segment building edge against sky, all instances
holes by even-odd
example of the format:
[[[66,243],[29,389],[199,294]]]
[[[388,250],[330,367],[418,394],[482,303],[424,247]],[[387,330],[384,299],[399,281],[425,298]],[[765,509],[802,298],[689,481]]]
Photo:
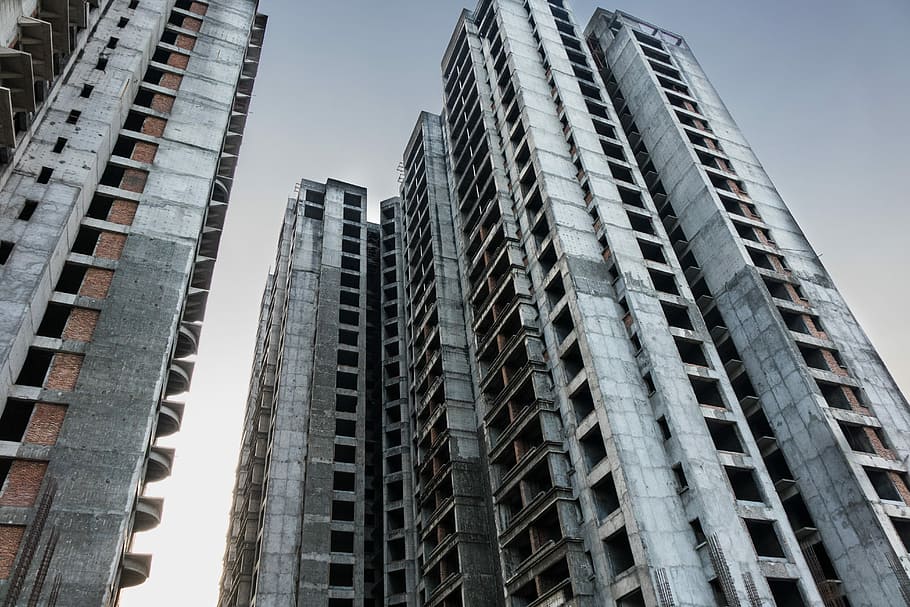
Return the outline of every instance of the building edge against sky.
[[[485,0],[461,15],[443,61],[443,116],[422,113],[404,153],[401,198],[381,203],[379,226],[364,224],[361,187],[304,181],[288,208],[280,257],[266,292],[220,607],[295,603],[304,596],[332,607],[383,605],[658,605],[875,606],[909,604],[908,406],[681,36],[617,11],[598,10],[583,37],[562,0]],[[304,400],[281,400],[284,383],[309,382]],[[306,307],[296,326],[290,314]]]
[[[179,429],[184,407],[178,400],[189,384],[205,306],[266,25],[255,0],[228,1],[154,0],[30,0],[5,8],[0,24],[2,79],[0,90],[0,301],[0,476],[0,597],[6,605],[114,605],[120,588],[140,583],[149,575],[151,556],[131,553],[132,535],[156,526],[161,516],[163,501],[146,492],[146,485],[169,475],[174,453],[156,442]]]

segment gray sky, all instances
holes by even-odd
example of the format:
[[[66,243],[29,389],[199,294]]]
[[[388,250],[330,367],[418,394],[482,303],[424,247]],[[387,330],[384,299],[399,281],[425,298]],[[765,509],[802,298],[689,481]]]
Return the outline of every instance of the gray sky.
[[[270,265],[287,196],[301,176],[320,181],[332,177],[369,187],[373,219],[378,201],[397,194],[396,167],[419,110],[438,111],[441,105],[440,60],[461,8],[474,5],[457,0],[262,0],[261,10],[271,18],[208,308],[200,352],[182,431],[168,442],[178,450],[172,479],[150,486],[148,494],[166,497],[164,522],[157,530],[138,535],[133,551],[154,553],[152,576],[145,585],[123,592],[123,607],[198,606],[215,605],[261,293]],[[763,0],[637,0],[614,6],[684,35],[862,324],[905,392],[910,391],[910,331],[907,320],[910,207],[907,194],[910,128],[906,112],[910,95],[910,4],[905,0]],[[582,29],[599,3],[583,0],[568,0]]]

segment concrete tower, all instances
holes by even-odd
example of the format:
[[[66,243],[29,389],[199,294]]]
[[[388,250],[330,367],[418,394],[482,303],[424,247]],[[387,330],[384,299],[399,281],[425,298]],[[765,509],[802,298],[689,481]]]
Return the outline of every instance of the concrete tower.
[[[4,3],[0,23],[0,325],[0,598],[7,605],[113,605],[121,588],[142,582],[149,575],[150,556],[131,553],[132,534],[152,527],[161,519],[162,501],[145,493],[148,484],[169,474],[175,453],[157,440],[179,429],[183,407],[176,398],[187,389],[266,24],[254,0],[30,0]]]
[[[381,603],[383,579],[380,472],[388,463],[390,446],[383,443],[380,365],[380,227],[366,222],[366,189],[332,180],[324,184],[302,180],[296,198],[288,201],[276,263],[264,294],[256,354],[245,423],[219,607],[323,605],[365,607]]]
[[[382,361],[380,447],[352,442],[360,427],[326,406],[315,439],[289,403],[289,423],[248,419],[245,452],[289,461],[296,478],[258,474],[287,523],[245,535],[251,563],[265,562],[273,546],[288,547],[284,568],[258,580],[259,593],[285,593],[267,605],[324,605],[573,607],[878,607],[910,604],[907,545],[910,541],[910,490],[906,481],[910,409],[681,37],[619,12],[598,11],[583,37],[564,0],[481,0],[473,12],[462,12],[443,59],[443,115],[421,114],[403,155],[400,200],[380,205],[381,348],[370,360]],[[297,360],[339,379],[361,359],[343,356],[319,316],[338,321],[337,300],[327,311],[312,301],[302,326],[327,331],[326,337],[287,340]],[[313,514],[311,536],[292,525],[311,504],[358,495],[361,488],[382,548],[349,543],[339,551],[326,538],[338,531],[367,535],[367,520],[343,523],[324,511]],[[349,238],[310,236],[300,240],[302,262],[344,259],[356,248]],[[309,478],[310,459],[268,447],[282,438],[324,449],[319,465],[331,471]],[[358,576],[379,561],[372,595]],[[339,472],[354,474],[341,494],[335,485]],[[338,445],[355,445],[346,463],[338,461]],[[335,201],[333,230],[348,228]],[[235,521],[259,511],[239,504]],[[323,207],[295,200],[321,219]],[[276,274],[270,292],[288,283]],[[371,392],[357,382],[358,400]],[[267,369],[262,349],[256,371]]]
[[[717,353],[723,367],[712,367],[725,398],[723,416],[745,445],[754,440],[761,454],[752,460],[764,490],[749,503],[763,502],[764,508],[746,507],[740,494],[737,508],[751,535],[777,605],[823,604],[829,607],[848,605],[905,605],[910,599],[907,547],[910,542],[910,494],[906,476],[910,419],[907,403],[682,37],[620,12],[598,11],[587,30],[597,62],[669,239],[709,334],[702,346]],[[787,575],[771,567],[785,560],[798,565],[801,555],[807,563]],[[779,500],[786,516],[766,507]],[[757,534],[756,521],[761,521],[766,530]]]

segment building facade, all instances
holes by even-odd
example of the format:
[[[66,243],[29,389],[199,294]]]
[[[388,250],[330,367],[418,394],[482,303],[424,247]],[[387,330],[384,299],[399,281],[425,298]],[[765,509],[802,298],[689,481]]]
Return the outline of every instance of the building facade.
[[[389,344],[381,324],[382,286],[397,300],[394,284],[383,285],[380,276],[380,227],[366,222],[366,189],[332,180],[324,184],[304,180],[287,207],[275,266],[264,295],[226,556],[218,607],[257,605],[378,605],[382,604],[383,545],[396,546],[383,540],[380,474],[391,463],[390,428],[383,428],[382,392],[393,388],[383,385],[380,350]]]
[[[361,592],[357,577],[327,578],[328,603],[298,586],[285,586],[284,602],[226,603],[232,605],[428,606],[802,607],[872,607],[910,604],[910,498],[906,464],[910,409],[682,38],[619,11],[599,10],[583,33],[564,0],[481,0],[474,11],[462,12],[442,62],[444,104],[441,116],[421,114],[403,155],[400,199],[381,204],[381,462],[352,468],[356,481],[377,486],[374,524],[383,547],[354,560],[356,570],[378,561],[376,594]],[[332,562],[343,557],[304,537],[293,550]],[[318,338],[309,360],[331,361]]]
[[[187,390],[264,34],[265,17],[258,15],[256,1],[122,0],[4,0],[0,17],[0,316],[0,598],[4,605],[114,605],[120,588],[140,583],[148,576],[151,556],[132,553],[132,535],[157,525],[163,503],[145,488],[169,474],[175,453],[157,441],[179,429],[183,408],[178,397]]]

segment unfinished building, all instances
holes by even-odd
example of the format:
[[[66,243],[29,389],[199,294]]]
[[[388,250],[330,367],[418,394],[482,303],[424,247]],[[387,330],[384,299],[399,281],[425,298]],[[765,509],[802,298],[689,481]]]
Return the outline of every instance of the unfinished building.
[[[380,208],[381,344],[381,456],[353,469],[357,483],[381,469],[373,508],[383,546],[354,547],[356,570],[378,561],[373,594],[359,593],[358,578],[329,578],[323,595],[286,585],[283,605],[472,607],[476,606],[759,607],[872,607],[910,604],[910,496],[906,468],[910,409],[681,36],[617,11],[600,10],[582,34],[565,0],[481,0],[474,11],[462,12],[442,62],[444,105],[442,115],[421,114],[403,156],[400,197]],[[332,562],[338,555],[304,536],[291,538],[302,555]],[[268,551],[250,544],[254,561]],[[273,591],[260,577],[261,593]]]
[[[382,394],[391,390],[397,374],[384,386],[379,350],[388,346],[380,308],[383,286],[397,301],[396,285],[380,280],[380,227],[366,222],[366,189],[330,179],[324,184],[303,180],[287,207],[276,262],[264,296],[232,513],[218,607],[244,607],[248,605],[377,605],[382,602],[383,546],[398,550],[394,539],[384,542],[381,475],[392,462],[391,427],[383,428]]]
[[[179,396],[187,390],[266,24],[254,0],[28,0],[4,3],[0,23],[0,399],[0,596],[4,605],[114,605],[120,588],[142,583],[149,574],[151,556],[132,553],[132,535],[159,524],[163,502],[145,489],[169,474],[175,453],[157,440],[179,430],[183,409]]]

